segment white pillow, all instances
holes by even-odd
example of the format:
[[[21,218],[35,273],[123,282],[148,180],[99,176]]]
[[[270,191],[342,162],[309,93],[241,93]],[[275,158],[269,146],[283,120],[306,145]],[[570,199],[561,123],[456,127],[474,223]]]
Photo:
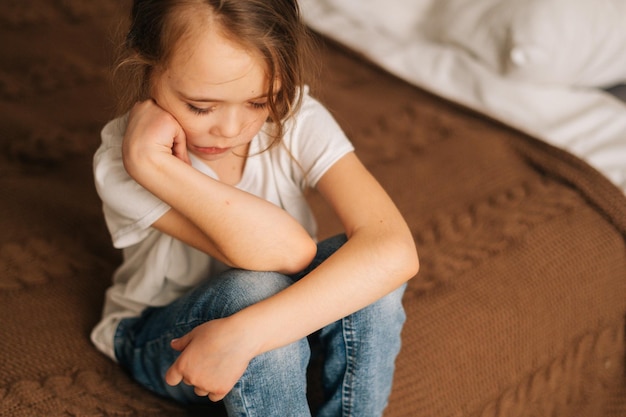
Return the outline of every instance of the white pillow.
[[[363,27],[375,29],[400,41],[404,41],[409,39],[414,36],[417,31],[420,22],[424,17],[431,5],[436,0],[326,0],[326,3],[348,18],[356,22]]]
[[[439,0],[435,4],[425,28],[426,33],[436,41],[455,44],[465,49],[503,76],[519,80],[566,85],[604,87],[626,81],[626,0]]]

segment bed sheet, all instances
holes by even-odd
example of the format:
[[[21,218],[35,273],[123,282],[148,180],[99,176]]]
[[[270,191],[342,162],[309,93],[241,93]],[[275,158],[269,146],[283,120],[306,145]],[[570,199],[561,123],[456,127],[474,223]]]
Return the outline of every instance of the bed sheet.
[[[626,193],[626,103],[603,89],[537,84],[511,81],[490,70],[466,51],[454,45],[435,42],[418,28],[408,36],[399,35],[401,27],[418,22],[428,16],[411,16],[427,13],[428,7],[422,3],[430,1],[395,0],[389,3],[378,1],[367,1],[362,13],[356,14],[348,6],[331,0],[299,0],[305,21],[315,31],[350,48],[384,69],[410,83],[442,97],[473,109],[576,155],[598,170]],[[394,16],[404,16],[398,22],[398,33],[381,30],[380,21]]]

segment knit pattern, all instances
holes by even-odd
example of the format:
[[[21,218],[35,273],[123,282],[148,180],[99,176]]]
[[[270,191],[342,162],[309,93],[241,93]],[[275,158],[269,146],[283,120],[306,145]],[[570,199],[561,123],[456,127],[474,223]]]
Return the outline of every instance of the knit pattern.
[[[607,397],[608,388],[618,384],[622,376],[623,364],[624,338],[623,325],[612,328],[605,328],[596,333],[585,335],[559,357],[524,378],[515,386],[508,388],[494,401],[485,406],[484,411],[472,415],[479,417],[557,416],[564,415],[603,415],[603,405],[599,400]],[[572,381],[564,385],[563,381]]]
[[[409,282],[405,298],[407,320],[387,417],[626,417],[626,386],[624,376],[624,319],[626,308],[626,197],[591,167],[569,154],[408,85],[337,46],[322,42],[320,56],[323,72],[311,91],[330,109],[354,143],[358,156],[387,190],[406,219],[419,249],[421,272]],[[100,316],[103,296],[121,256],[112,247],[92,181],[91,162],[103,124],[112,117],[113,102],[109,82],[113,35],[128,12],[131,1],[7,0],[0,7],[0,139],[0,364],[0,417],[73,416],[77,417],[225,415],[221,404],[207,409],[186,409],[148,393],[93,347],[88,335]],[[315,191],[309,197],[320,224],[320,238],[342,231],[339,222]],[[311,403],[319,402],[320,392],[311,392]]]
[[[159,401],[149,397],[137,397],[137,389],[127,382],[117,385],[109,376],[90,371],[77,371],[66,375],[57,375],[49,376],[43,380],[22,380],[14,384],[7,389],[0,391],[0,415],[19,417],[34,416],[79,416],[126,417],[160,415],[181,416],[186,415],[182,409]]]
[[[0,248],[0,270],[4,271],[0,279],[0,290],[17,290],[40,285],[44,285],[52,279],[73,274],[77,262],[59,246],[49,241],[33,238],[22,244],[14,243],[8,243]]]
[[[488,262],[495,257],[502,256],[510,249],[521,242],[529,231],[559,216],[565,215],[581,202],[580,197],[570,190],[559,187],[553,183],[540,179],[536,181],[515,185],[508,189],[499,191],[483,200],[468,205],[463,211],[455,213],[438,213],[426,226],[415,233],[415,238],[424,259],[421,265],[421,271],[417,284],[411,286],[411,291],[424,291],[436,286],[444,284],[459,277],[482,262]]]

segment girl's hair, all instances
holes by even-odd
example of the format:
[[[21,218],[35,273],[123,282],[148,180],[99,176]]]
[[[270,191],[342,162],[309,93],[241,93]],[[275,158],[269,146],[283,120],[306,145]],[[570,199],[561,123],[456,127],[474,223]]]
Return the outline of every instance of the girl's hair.
[[[206,24],[217,24],[221,33],[243,47],[260,53],[267,66],[269,83],[268,100],[269,115],[268,120],[274,125],[273,144],[278,142],[283,134],[285,121],[297,110],[301,103],[301,92],[312,66],[312,37],[302,21],[299,8],[296,0],[133,0],[130,29],[121,47],[114,75],[118,92],[118,112],[125,113],[138,101],[150,98],[150,79],[155,70],[165,68],[181,41],[200,31]]]

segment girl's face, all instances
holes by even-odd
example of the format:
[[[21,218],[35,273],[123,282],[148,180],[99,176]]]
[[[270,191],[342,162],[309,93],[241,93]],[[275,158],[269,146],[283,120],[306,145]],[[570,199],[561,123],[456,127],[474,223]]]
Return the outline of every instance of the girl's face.
[[[162,71],[157,71],[153,79],[152,95],[154,100],[165,110],[175,117],[185,132],[189,152],[208,163],[222,159],[233,154],[245,155],[250,142],[263,126],[269,114],[267,106],[267,95],[269,83],[264,62],[259,55],[254,54],[232,41],[226,38],[213,28],[202,31],[198,36],[192,36],[184,40],[172,57],[169,65]]]

